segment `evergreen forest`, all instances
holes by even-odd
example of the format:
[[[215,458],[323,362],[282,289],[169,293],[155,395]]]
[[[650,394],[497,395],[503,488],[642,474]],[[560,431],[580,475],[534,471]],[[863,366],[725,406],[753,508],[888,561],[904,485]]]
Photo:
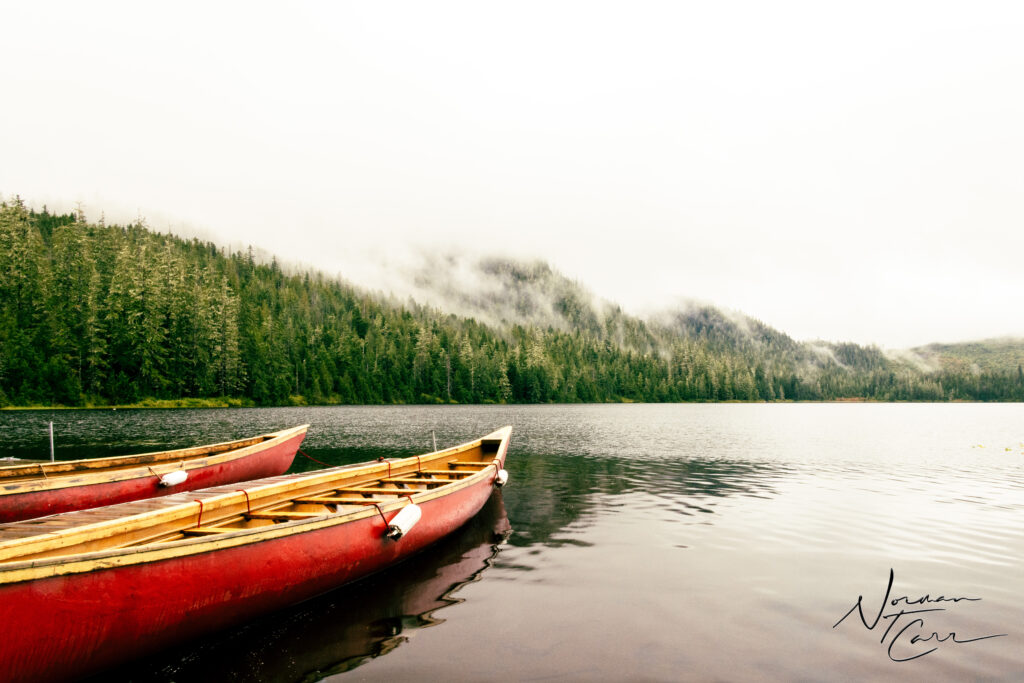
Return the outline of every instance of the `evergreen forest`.
[[[477,302],[480,310],[523,310],[522,318],[494,321],[485,316],[456,315],[411,300],[402,302],[311,271],[298,272],[254,256],[252,249],[235,253],[196,239],[188,240],[149,230],[142,219],[131,225],[90,224],[82,213],[62,214],[31,210],[18,198],[0,203],[0,406],[93,406],[133,404],[160,399],[222,399],[233,405],[837,400],[922,401],[1024,401],[1020,345],[1001,350],[933,347],[931,357],[893,358],[877,348],[845,343],[799,342],[758,321],[726,315],[713,307],[692,307],[655,320],[630,316],[615,306],[595,307],[584,290],[543,265],[493,261],[484,270],[503,285],[508,299]],[[555,318],[529,315],[531,292],[543,291]],[[988,362],[976,363],[971,353],[984,355]]]

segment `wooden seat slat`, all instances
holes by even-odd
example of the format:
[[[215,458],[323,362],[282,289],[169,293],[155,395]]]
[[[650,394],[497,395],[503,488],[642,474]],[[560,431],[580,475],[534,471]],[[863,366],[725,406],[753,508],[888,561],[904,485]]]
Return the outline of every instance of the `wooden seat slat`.
[[[451,482],[451,480],[441,480],[422,477],[401,477],[399,478],[390,478],[382,480],[383,483],[390,484],[425,484],[429,486],[440,486],[445,485]]]
[[[378,504],[395,503],[394,499],[384,500],[386,499],[366,498],[347,501],[341,505],[356,506],[365,506]]]
[[[269,511],[267,512],[257,512],[247,513],[245,516],[251,519],[268,519],[272,520],[279,519],[303,519],[311,517],[318,517],[323,516],[326,512],[301,512],[279,511]]]
[[[225,532],[237,530],[233,528],[202,527],[196,527],[188,529],[182,530],[182,533],[186,535],[209,535],[225,533]]]
[[[393,502],[393,500],[386,500],[382,499],[378,501],[372,498],[357,497],[351,496],[314,496],[295,499],[294,503],[301,504],[318,504],[322,505],[329,504],[333,505],[340,504],[364,504],[368,502]]]

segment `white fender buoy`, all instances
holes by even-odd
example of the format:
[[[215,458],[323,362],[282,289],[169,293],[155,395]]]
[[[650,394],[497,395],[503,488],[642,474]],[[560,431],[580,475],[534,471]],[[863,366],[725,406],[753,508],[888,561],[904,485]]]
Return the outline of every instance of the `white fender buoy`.
[[[169,487],[180,484],[186,481],[188,477],[188,473],[183,470],[175,470],[160,477],[159,482],[161,486]]]
[[[494,483],[499,487],[503,487],[507,482],[509,478],[509,475],[507,471],[503,469],[500,469],[497,474]]]
[[[413,502],[401,509],[389,523],[388,530],[386,535],[393,540],[398,540],[410,530],[420,519],[422,515],[422,511],[420,507]]]

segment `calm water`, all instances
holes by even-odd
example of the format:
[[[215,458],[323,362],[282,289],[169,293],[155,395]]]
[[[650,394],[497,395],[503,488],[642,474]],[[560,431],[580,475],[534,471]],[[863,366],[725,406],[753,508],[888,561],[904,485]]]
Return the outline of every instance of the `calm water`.
[[[108,680],[166,681],[605,680],[1024,680],[1024,405],[737,404],[733,405],[671,405],[331,408],[180,411],[0,412],[0,456],[48,457],[46,422],[54,420],[59,459],[213,442],[307,422],[313,425],[302,450],[320,460],[338,464],[431,450],[433,431],[440,447],[472,439],[505,424],[514,425],[509,484],[470,526],[402,566],[245,627],[170,651],[104,677]],[[892,569],[891,599],[909,597],[884,611],[937,610],[878,619]],[[856,610],[834,627],[861,597],[867,627]],[[294,470],[320,467],[300,455]]]

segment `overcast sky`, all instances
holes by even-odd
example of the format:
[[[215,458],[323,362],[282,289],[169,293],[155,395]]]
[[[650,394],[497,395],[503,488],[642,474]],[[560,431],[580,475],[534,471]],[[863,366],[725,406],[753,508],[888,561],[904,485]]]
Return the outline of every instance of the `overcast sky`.
[[[377,288],[407,250],[423,248],[542,258],[597,293],[637,312],[690,297],[746,313],[802,339],[846,340],[892,347],[1024,333],[1024,5],[1014,2],[595,2],[144,3],[132,2],[6,2],[0,53],[0,193],[63,210],[83,201],[88,218],[126,221],[142,214],[152,228],[256,247]]]

